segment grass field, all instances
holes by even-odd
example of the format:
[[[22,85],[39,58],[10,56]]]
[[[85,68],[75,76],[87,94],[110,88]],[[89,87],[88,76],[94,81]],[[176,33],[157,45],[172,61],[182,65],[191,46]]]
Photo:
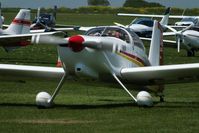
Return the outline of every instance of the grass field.
[[[99,133],[104,132],[108,133],[112,132],[117,133],[126,133],[130,132],[139,133],[195,133],[199,131],[199,93],[198,89],[199,83],[192,83],[168,85],[165,86],[165,103],[158,103],[158,98],[154,97],[153,99],[155,103],[154,107],[150,108],[139,108],[131,99],[119,86],[108,83],[95,82],[91,81],[83,82],[85,81],[68,80],[66,82],[55,100],[56,106],[50,109],[38,109],[35,105],[35,97],[38,92],[45,91],[52,93],[57,85],[58,81],[46,81],[28,80],[24,81],[20,80],[14,80],[10,81],[1,76],[0,85],[0,132],[4,133],[19,132],[45,132],[92,133]],[[0,63],[37,65],[55,66],[57,61],[57,52],[55,46],[34,45],[21,48],[8,53],[7,53],[0,47]],[[86,26],[95,25],[112,25],[112,22],[116,21],[125,24],[131,23],[132,18],[128,17],[117,17],[114,15],[94,15],[72,14],[58,14],[57,23],[64,24],[82,25]],[[165,44],[164,51],[164,63],[167,64],[189,63],[198,62],[199,51],[195,57],[186,57],[186,51],[182,50],[178,55],[176,45]],[[8,13],[10,14],[3,13],[6,19],[6,23],[10,23],[15,14]],[[144,42],[148,50],[149,47],[149,42]],[[133,92],[135,95],[137,92]]]

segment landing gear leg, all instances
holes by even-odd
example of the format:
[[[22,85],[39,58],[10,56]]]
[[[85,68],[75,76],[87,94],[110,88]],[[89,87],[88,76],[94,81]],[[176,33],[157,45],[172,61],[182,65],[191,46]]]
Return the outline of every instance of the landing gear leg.
[[[187,55],[188,57],[192,57],[195,56],[195,53],[194,49],[191,49],[191,51],[187,51]]]
[[[48,100],[48,103],[51,104],[53,103],[54,99],[58,93],[62,86],[66,78],[66,73],[63,74],[65,75],[63,75],[61,80],[58,85],[51,98],[51,99]]]
[[[117,77],[115,74],[112,74],[113,76],[116,80],[123,88],[131,97],[137,104],[137,100],[128,90]]]
[[[62,78],[59,83],[57,87],[52,96],[52,97],[46,92],[41,92],[37,94],[36,99],[36,103],[38,107],[47,108],[52,107],[54,99],[58,93],[62,86],[66,78],[66,73],[65,72],[63,76],[62,77]]]

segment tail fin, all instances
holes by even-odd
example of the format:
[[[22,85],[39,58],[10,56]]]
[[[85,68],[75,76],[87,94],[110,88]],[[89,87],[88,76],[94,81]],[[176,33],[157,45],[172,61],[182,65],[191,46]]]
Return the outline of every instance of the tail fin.
[[[164,64],[163,63],[163,42],[162,27],[158,21],[154,21],[153,31],[152,36],[152,38],[150,46],[149,57],[148,57],[150,62],[152,66],[156,66]]]
[[[170,12],[170,8],[169,6],[166,10],[166,11],[164,16],[160,22],[161,25],[168,25],[168,21]]]
[[[30,31],[30,10],[25,9],[21,9],[15,18],[10,25],[5,31],[7,34],[22,34],[29,33]]]
[[[53,13],[54,18],[56,19],[56,14],[57,6],[55,4],[54,8]]]

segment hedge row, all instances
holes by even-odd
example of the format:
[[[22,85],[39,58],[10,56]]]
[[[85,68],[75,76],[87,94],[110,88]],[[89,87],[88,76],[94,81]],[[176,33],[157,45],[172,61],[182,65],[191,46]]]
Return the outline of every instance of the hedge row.
[[[86,7],[81,7],[73,9],[64,7],[59,7],[57,10],[58,13],[78,13],[95,14],[115,14],[120,12],[127,13],[133,13],[150,14],[162,14],[164,13],[166,8],[164,7],[152,7],[142,8],[124,7],[116,7],[114,8],[102,6],[90,6]],[[199,8],[191,8],[186,10],[185,15],[199,15]],[[171,14],[180,15],[182,15],[183,11],[183,9],[181,8],[172,8],[171,10]],[[19,10],[19,8],[4,8],[3,7],[2,12],[18,12]],[[53,8],[43,8],[42,6],[41,11],[42,12],[52,13]],[[33,13],[35,13],[38,11],[35,9],[31,9],[32,14]]]

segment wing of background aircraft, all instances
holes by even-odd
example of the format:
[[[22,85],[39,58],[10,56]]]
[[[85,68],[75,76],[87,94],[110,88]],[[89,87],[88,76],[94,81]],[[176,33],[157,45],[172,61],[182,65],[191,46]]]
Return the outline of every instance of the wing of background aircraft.
[[[35,36],[40,36],[41,38],[46,35],[58,34],[57,30],[56,32],[48,32],[40,33],[28,34],[24,34],[10,35],[6,35],[0,36],[0,46],[2,46],[7,52],[20,47],[30,45],[32,43],[33,45],[33,42],[31,42],[32,38],[34,39]],[[53,43],[49,43],[47,44],[51,44]],[[61,34],[63,33],[61,32],[60,32]],[[55,41],[54,39],[53,41]],[[65,43],[64,41],[63,43]],[[36,40],[35,41],[36,43]]]
[[[148,17],[152,18],[156,17],[157,18],[161,18],[165,16],[163,15],[157,15],[143,14],[132,14],[122,13],[118,13],[117,16],[126,16],[139,17]],[[197,16],[182,16],[178,15],[180,16],[176,15],[169,15],[169,18],[175,18],[179,19],[191,17],[199,17]]]
[[[163,42],[170,43],[175,43],[176,45],[176,41],[168,40],[163,40]],[[173,32],[164,32],[168,34],[165,34],[165,36],[174,35],[176,34]],[[141,40],[146,40],[151,41],[151,38],[140,37]],[[164,34],[163,33],[163,35],[164,35]]]
[[[30,30],[30,33],[39,33],[52,31],[56,32],[57,31],[63,32],[74,31],[74,28],[51,28],[53,29],[49,28],[51,29],[40,29],[34,30]]]

